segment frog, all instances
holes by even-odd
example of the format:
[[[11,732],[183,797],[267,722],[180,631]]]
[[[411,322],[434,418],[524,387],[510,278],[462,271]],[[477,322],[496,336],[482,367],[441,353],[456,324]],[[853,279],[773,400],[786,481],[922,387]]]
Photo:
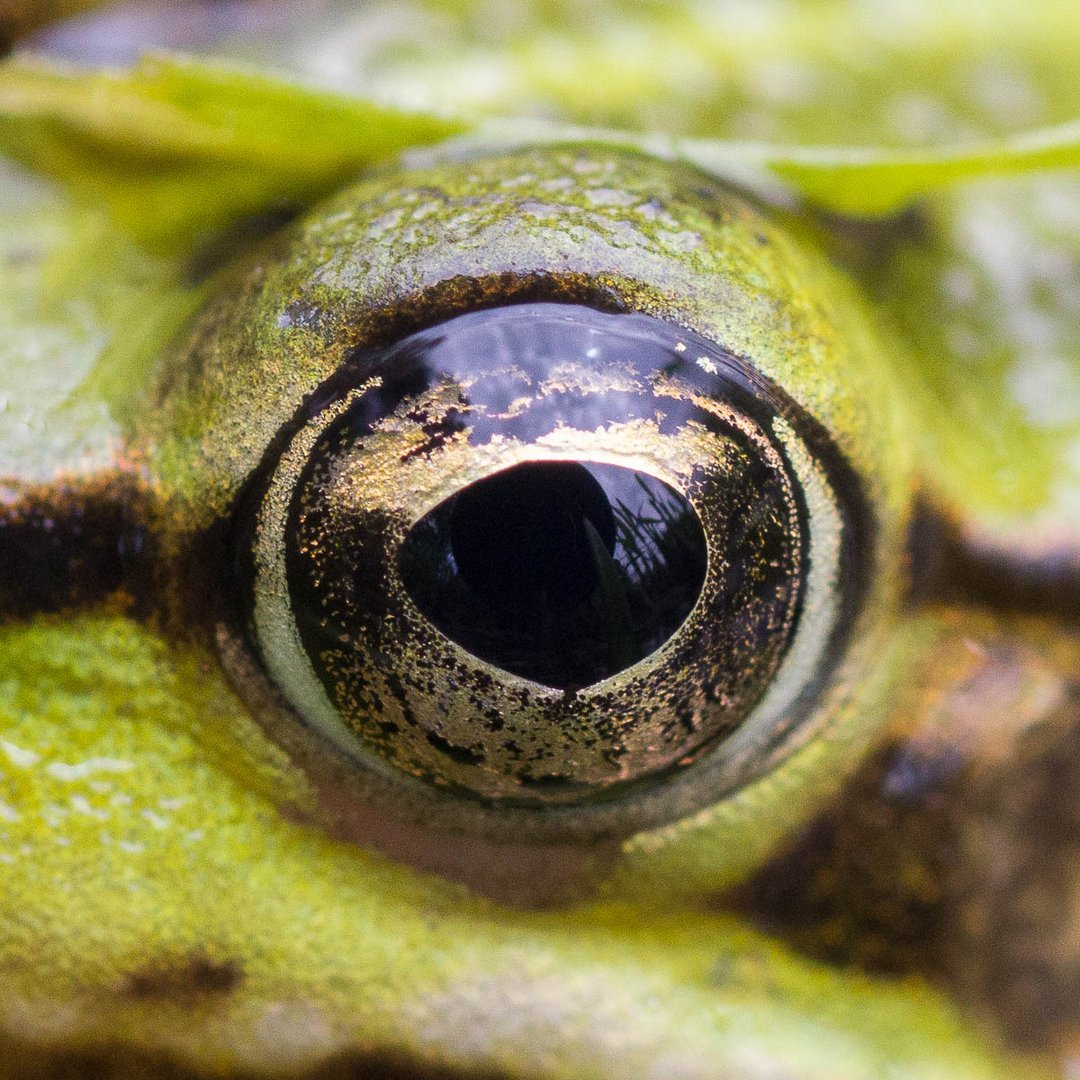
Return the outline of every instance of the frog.
[[[11,24],[30,34],[0,69],[0,322],[0,874],[0,1076],[328,1076],[1055,1077],[1077,1068],[1076,844],[1080,394],[1075,351],[1080,241],[1073,14],[1053,4],[665,4],[429,3],[237,9],[223,18],[105,7],[54,26],[30,4]],[[303,571],[307,600],[328,619],[323,550],[360,575],[323,520],[338,504],[400,510],[409,526],[376,538],[405,547],[458,493],[529,465],[599,460],[691,504],[714,551],[747,477],[776,496],[758,516],[787,523],[760,537],[800,599],[758,627],[739,674],[787,633],[748,692],[754,706],[662,758],[636,673],[675,655],[665,644],[596,684],[629,695],[597,715],[643,715],[634,753],[562,752],[562,770],[589,770],[586,795],[559,776],[516,796],[527,773],[512,752],[496,775],[483,762],[504,742],[465,708],[433,743],[400,723],[449,688],[510,661],[445,644],[460,630],[422,623],[389,554],[399,606],[347,613],[381,663],[380,701],[355,677],[330,679],[292,607]],[[586,339],[619,363],[544,371],[547,390],[476,402],[510,370],[459,366],[494,339],[529,357],[544,328],[559,340]],[[567,385],[582,399],[635,398],[595,426],[557,423],[530,440],[474,432],[540,412]],[[393,397],[385,387],[417,358],[449,375]],[[525,698],[497,712],[523,742],[547,715]],[[705,677],[674,662],[658,694],[696,689]],[[348,425],[380,392],[386,400],[365,428]],[[696,634],[718,633],[711,617],[678,616]],[[712,575],[694,589],[730,599]]]

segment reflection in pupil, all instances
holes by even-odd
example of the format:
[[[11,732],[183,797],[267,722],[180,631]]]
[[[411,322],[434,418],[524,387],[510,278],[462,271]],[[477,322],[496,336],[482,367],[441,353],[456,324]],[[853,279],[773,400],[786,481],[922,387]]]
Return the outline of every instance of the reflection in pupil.
[[[401,549],[400,567],[403,581],[420,610],[447,636],[481,659],[531,680],[562,689],[578,689],[616,674],[658,649],[684,621],[700,594],[706,570],[706,543],[699,519],[687,501],[656,478],[621,467],[573,462],[526,463],[478,481],[431,511],[413,527]]]
[[[611,556],[615,539],[615,518],[603,489],[585,466],[574,462],[527,463],[472,484],[454,499],[450,518],[451,552],[465,584],[485,603],[516,608],[571,608],[589,597],[598,585],[598,573],[585,522],[590,523]]]

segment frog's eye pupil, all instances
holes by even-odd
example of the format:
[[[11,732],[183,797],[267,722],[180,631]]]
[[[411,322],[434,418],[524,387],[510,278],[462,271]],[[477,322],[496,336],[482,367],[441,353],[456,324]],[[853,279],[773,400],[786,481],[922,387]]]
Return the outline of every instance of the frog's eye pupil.
[[[695,511],[683,497],[653,476],[617,466],[576,462],[525,462],[473,483],[426,515],[412,528],[402,547],[400,566],[403,583],[420,610],[450,639],[494,666],[551,687],[574,690],[606,679],[644,658],[670,637],[689,614],[704,584],[707,558],[705,536]]]
[[[525,463],[474,483],[455,497],[450,520],[451,551],[467,585],[486,601],[498,606],[572,608],[584,601],[597,587],[598,575],[589,540],[589,526],[597,533],[609,554],[614,551],[615,518],[604,490],[586,466],[575,462]]]

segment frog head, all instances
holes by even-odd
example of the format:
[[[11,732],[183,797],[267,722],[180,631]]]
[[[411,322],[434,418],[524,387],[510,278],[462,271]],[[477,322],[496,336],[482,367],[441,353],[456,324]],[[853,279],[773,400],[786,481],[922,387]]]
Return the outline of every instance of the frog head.
[[[1044,520],[1065,521],[1048,495],[978,471],[939,426],[951,377],[926,366],[941,338],[926,282],[978,268],[945,225],[961,212],[946,194],[911,219],[842,220],[785,202],[659,147],[559,129],[512,150],[493,128],[321,194],[339,175],[292,163],[274,198],[314,206],[250,240],[237,208],[265,210],[265,177],[222,184],[221,145],[198,168],[148,167],[89,207],[26,172],[10,172],[8,425],[3,430],[2,868],[0,1044],[10,1076],[95,1062],[120,1076],[167,1067],[202,1075],[792,1076],[1048,1076],[1002,1019],[1005,1008],[933,932],[990,945],[968,922],[995,910],[968,895],[987,866],[1030,867],[1037,885],[1064,844],[1052,828],[1029,863],[984,851],[1047,806],[1044,779],[1061,773],[1076,655],[1060,613],[1072,578],[1046,588]],[[525,552],[506,567],[504,537],[470,570],[469,522],[496,536],[537,485],[581,526],[555,550],[561,574],[585,576],[592,615],[571,620],[526,589],[508,615],[502,598],[530,575]],[[666,556],[643,578],[627,554],[647,518],[689,523],[691,556]],[[301,124],[337,107],[243,75],[240,100],[290,102]],[[1035,943],[1044,989],[1070,985],[1071,956]],[[116,165],[93,139],[63,145],[99,179]],[[1069,441],[1058,431],[1041,440],[998,405],[1034,447],[1033,475]],[[32,124],[21,117],[11,151],[46,172]],[[133,188],[167,212],[140,230]],[[686,597],[652,624],[639,613],[680,588]],[[442,136],[439,119],[414,120],[407,142]],[[969,318],[968,330],[1009,346],[1001,328]],[[213,102],[236,85],[214,70]],[[1031,791],[1021,814],[1001,789]],[[1017,560],[1018,521],[1031,542]],[[907,925],[926,908],[933,928]]]

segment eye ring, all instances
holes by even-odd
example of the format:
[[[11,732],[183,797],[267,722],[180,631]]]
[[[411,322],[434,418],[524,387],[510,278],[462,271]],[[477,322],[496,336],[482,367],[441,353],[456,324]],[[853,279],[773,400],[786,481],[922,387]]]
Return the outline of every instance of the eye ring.
[[[310,780],[313,799],[304,816],[351,836],[348,819],[399,822],[435,836],[483,837],[495,844],[615,839],[637,833],[696,835],[721,819],[732,842],[754,845],[791,822],[780,802],[794,792],[806,807],[831,787],[809,753],[818,743],[834,748],[832,760],[852,760],[879,723],[878,700],[889,674],[877,665],[896,633],[907,577],[903,561],[913,499],[910,439],[884,368],[883,339],[847,282],[812,245],[704,174],[637,154],[573,145],[448,161],[359,182],[290,227],[246,265],[233,267],[169,363],[144,449],[157,492],[165,567],[182,607],[196,578],[212,585],[201,608],[176,613],[186,624],[211,625],[223,667],[259,725]],[[699,355],[732,375],[740,401],[778,486],[802,493],[781,499],[809,569],[795,607],[801,632],[771,654],[806,677],[743,685],[742,705],[755,702],[752,720],[736,710],[685,753],[646,760],[623,776],[606,775],[593,759],[585,790],[511,790],[479,784],[445,763],[428,770],[408,746],[400,752],[348,723],[318,727],[296,704],[295,685],[269,662],[252,617],[260,511],[284,460],[298,479],[308,456],[297,448],[333,425],[391,349],[454,320],[530,304],[580,306],[625,328],[649,319],[669,353],[680,338],[693,361],[686,386],[662,397],[667,408],[682,395],[710,404]],[[575,445],[531,450],[532,456],[630,468],[667,486],[703,519],[708,510],[677,479],[686,463],[709,458],[688,448],[669,469],[660,440],[630,463],[627,439],[605,449],[591,424]],[[469,482],[514,465],[513,455],[463,472],[398,520],[399,539]],[[491,750],[484,737],[446,740],[463,758]],[[596,674],[564,685],[586,699],[606,684]],[[287,517],[295,485],[283,484],[271,496]],[[617,668],[610,683],[632,681],[631,669]],[[293,586],[279,579],[279,595],[287,608]]]
[[[254,539],[254,556],[239,575],[250,587],[251,615],[245,628],[271,682],[284,691],[294,713],[349,761],[348,785],[362,799],[424,821],[496,837],[553,839],[610,834],[652,828],[716,802],[788,753],[844,650],[865,577],[864,554],[873,547],[856,480],[819,425],[749,364],[698,335],[644,315],[605,313],[570,305],[538,303],[465,313],[383,348],[359,350],[335,376],[333,385],[312,394],[279,442],[280,451],[251,497],[241,536]],[[478,371],[452,373],[459,381],[434,385],[446,405],[448,394],[472,421],[469,436],[457,446],[482,460],[449,471],[451,478],[432,483],[397,526],[397,541],[432,509],[486,477],[528,461],[600,461],[614,466],[631,462],[671,486],[709,517],[693,467],[673,463],[674,437],[642,422],[659,403],[695,413],[689,427],[734,430],[785,475],[790,499],[787,528],[805,538],[790,557],[798,586],[787,600],[789,637],[775,651],[772,678],[738,718],[669,751],[661,764],[630,775],[617,759],[608,773],[592,769],[604,782],[521,784],[520,772],[497,783],[469,783],[479,757],[487,765],[493,744],[521,743],[547,711],[580,733],[583,724],[566,709],[566,696],[493,671],[438,634],[424,633],[409,646],[412,656],[436,656],[412,682],[411,700],[392,661],[372,696],[370,670],[353,671],[330,702],[325,668],[317,674],[299,630],[281,613],[297,592],[288,570],[287,535],[297,524],[311,482],[313,451],[328,439],[341,454],[343,429],[384,443],[382,459],[364,462],[364,480],[352,493],[393,492],[404,457],[426,464],[447,449],[434,435],[447,413],[435,417],[416,373],[416,358],[453,340],[499,330],[505,340],[508,324],[566,336],[572,330],[608,343],[604,361],[591,369],[562,364],[557,376],[583,401],[647,386],[647,397],[617,422],[589,413],[590,430],[542,420],[524,443],[492,429],[480,451],[475,432],[500,410],[474,400],[462,407],[462,378],[476,398]],[[445,737],[444,722],[455,706],[431,698],[441,716],[426,727],[415,716],[428,703],[419,687],[444,677],[457,687],[473,678],[466,710],[493,718],[496,732],[480,742]],[[655,653],[621,673],[569,695],[572,702],[600,702],[606,710],[652,689],[647,669],[663,665]],[[391,617],[414,625],[422,619],[394,571],[396,559],[385,551],[378,562],[385,591],[400,600]],[[409,720],[422,730],[411,757],[394,751],[394,741]],[[625,340],[651,353],[652,369],[634,372],[626,356]],[[627,422],[636,424],[653,452],[626,454]],[[535,761],[551,755],[551,730],[532,744]],[[340,702],[352,702],[361,722],[350,728],[341,721]],[[584,757],[581,738],[562,745],[563,761]],[[479,701],[477,686],[491,687],[494,677],[504,693]],[[676,453],[715,437],[697,429]],[[386,656],[385,642],[372,647],[371,626],[362,652]],[[561,356],[546,356],[548,384]],[[398,697],[389,723],[385,709],[387,695]],[[384,512],[387,508],[352,506],[352,513]],[[611,346],[611,336],[624,342],[622,354]]]

